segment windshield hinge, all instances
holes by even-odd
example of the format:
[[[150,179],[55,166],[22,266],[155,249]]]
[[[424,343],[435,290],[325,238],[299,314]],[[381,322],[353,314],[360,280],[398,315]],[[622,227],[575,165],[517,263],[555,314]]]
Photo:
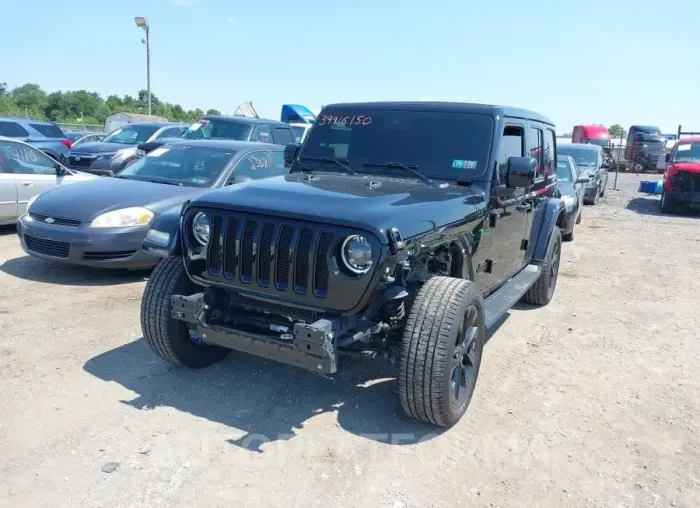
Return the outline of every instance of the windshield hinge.
[[[399,231],[396,227],[392,227],[391,229],[386,232],[388,237],[390,250],[393,255],[404,249],[405,243],[403,240]]]

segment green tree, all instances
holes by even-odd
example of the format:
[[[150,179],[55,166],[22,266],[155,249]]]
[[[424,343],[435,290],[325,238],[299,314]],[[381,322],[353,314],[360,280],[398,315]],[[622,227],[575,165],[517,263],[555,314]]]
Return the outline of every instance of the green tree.
[[[215,109],[208,109],[206,112],[207,115],[221,115],[221,113],[219,110]]]
[[[29,83],[13,89],[11,95],[16,104],[22,109],[28,109],[34,107],[42,109],[45,107],[47,97],[45,92],[41,89],[39,85]]]
[[[611,136],[615,138],[624,138],[626,134],[626,133],[623,127],[619,124],[615,124],[611,126],[610,126],[608,130]]]

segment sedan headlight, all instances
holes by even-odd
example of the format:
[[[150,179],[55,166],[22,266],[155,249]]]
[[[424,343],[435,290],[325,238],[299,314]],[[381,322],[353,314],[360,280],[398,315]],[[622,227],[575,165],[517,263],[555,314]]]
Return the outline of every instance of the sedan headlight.
[[[95,161],[111,160],[115,155],[115,153],[102,153],[104,154],[100,154],[95,157]]]
[[[199,211],[195,216],[192,222],[192,232],[195,240],[203,246],[205,246],[208,244],[210,237],[210,221],[207,215]]]
[[[137,152],[137,148],[124,148],[126,149],[121,149],[117,151],[114,155],[114,159],[131,156]]]
[[[130,208],[126,208],[113,211],[102,214],[97,217],[91,222],[90,227],[99,228],[132,227],[130,226],[144,226],[150,223],[154,216],[153,212],[146,208],[140,207],[134,207]]]
[[[575,196],[567,195],[562,197],[562,201],[563,201],[566,207],[570,207],[574,205],[576,201],[577,200],[573,197]]]
[[[356,274],[363,274],[368,272],[372,266],[373,260],[373,251],[370,242],[364,237],[360,235],[353,235],[346,238],[341,247],[341,258],[346,267],[352,272]]]

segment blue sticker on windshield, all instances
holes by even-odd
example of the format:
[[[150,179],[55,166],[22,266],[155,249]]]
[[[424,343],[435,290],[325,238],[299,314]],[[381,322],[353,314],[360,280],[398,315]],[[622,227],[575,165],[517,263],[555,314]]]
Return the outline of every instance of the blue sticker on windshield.
[[[452,168],[461,169],[476,169],[477,165],[477,161],[461,160],[455,159],[452,163]]]

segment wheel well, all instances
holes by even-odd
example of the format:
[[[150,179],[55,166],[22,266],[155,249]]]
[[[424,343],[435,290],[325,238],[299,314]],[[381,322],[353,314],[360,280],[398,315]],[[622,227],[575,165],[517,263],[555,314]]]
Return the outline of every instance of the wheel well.
[[[55,160],[58,161],[59,157],[53,152],[51,150],[45,149],[40,149],[40,151]]]
[[[563,209],[562,211],[560,211],[555,222],[556,226],[562,228],[564,224],[565,213]]]

